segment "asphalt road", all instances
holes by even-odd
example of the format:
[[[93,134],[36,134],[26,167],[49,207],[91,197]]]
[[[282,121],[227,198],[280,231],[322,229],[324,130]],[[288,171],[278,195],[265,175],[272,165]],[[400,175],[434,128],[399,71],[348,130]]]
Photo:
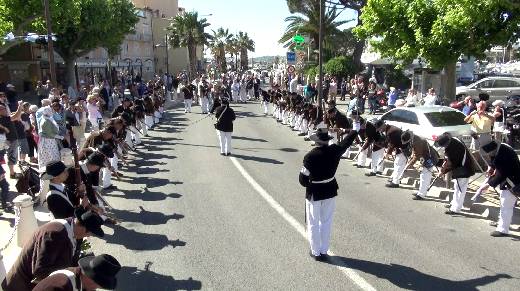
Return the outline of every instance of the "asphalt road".
[[[184,114],[180,108],[169,111],[165,120],[146,141],[148,147],[140,147],[123,180],[115,183],[121,189],[108,193],[108,201],[117,209],[112,213],[124,223],[107,229],[105,240],[93,239],[92,243],[95,253],[111,253],[124,265],[119,277],[119,290],[393,290],[398,289],[421,290],[517,290],[520,285],[520,241],[516,238],[491,238],[488,233],[493,230],[485,220],[461,216],[453,217],[445,215],[443,201],[411,201],[411,190],[384,188],[386,178],[366,178],[361,170],[353,167],[351,161],[343,160],[336,176],[340,185],[334,221],[331,247],[334,254],[332,263],[317,263],[308,256],[308,244],[302,234],[304,219],[304,191],[297,179],[303,157],[312,146],[287,127],[262,114],[259,103],[232,105],[238,115],[233,136],[233,158],[220,156],[212,118],[201,119],[200,108],[194,107],[194,113]]]

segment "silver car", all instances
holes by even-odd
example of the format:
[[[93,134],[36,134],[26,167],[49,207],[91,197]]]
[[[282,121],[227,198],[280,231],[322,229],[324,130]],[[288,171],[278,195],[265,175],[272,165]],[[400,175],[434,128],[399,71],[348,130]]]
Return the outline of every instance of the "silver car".
[[[423,138],[433,145],[437,138],[444,133],[449,133],[451,136],[460,138],[468,147],[471,142],[471,126],[464,121],[465,115],[461,112],[450,107],[442,106],[423,106],[419,107],[397,107],[382,115],[381,119],[387,124],[393,125],[403,130],[411,130],[414,134]],[[439,151],[439,154],[443,155],[442,151]]]
[[[478,99],[479,94],[484,93],[490,95],[490,101],[501,100],[505,100],[508,96],[515,95],[520,95],[520,78],[508,77],[488,77],[478,81],[467,86],[456,87],[456,96],[459,98],[467,96],[471,96]]]

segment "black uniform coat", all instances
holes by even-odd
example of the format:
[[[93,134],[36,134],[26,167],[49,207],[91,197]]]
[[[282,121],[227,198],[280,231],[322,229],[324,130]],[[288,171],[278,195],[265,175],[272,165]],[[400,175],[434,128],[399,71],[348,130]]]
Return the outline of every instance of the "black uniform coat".
[[[48,189],[52,192],[59,192],[64,195],[67,199],[57,194],[48,195],[46,199],[49,211],[53,214],[54,218],[59,219],[63,219],[74,216],[74,212],[75,208],[78,204],[78,203],[75,204],[76,201],[75,196],[73,200],[63,191],[58,188],[52,184],[50,184]]]
[[[463,167],[467,169],[467,173],[463,176],[457,178],[468,178],[475,174],[474,166],[471,154],[462,142],[455,138],[451,138],[449,145],[445,149],[445,156],[448,162],[443,166],[444,172],[448,172],[460,167]],[[466,158],[463,165],[464,155],[466,155]]]
[[[323,181],[334,177],[342,155],[350,147],[357,136],[357,131],[351,131],[339,144],[325,145],[316,147],[306,154],[303,161],[304,168],[308,170],[309,175],[305,175],[305,173],[300,172],[299,179],[300,184],[306,188],[306,199],[316,201],[328,199],[337,196],[338,185],[335,178],[331,181],[327,183],[316,184],[311,181]]]
[[[48,277],[38,283],[32,291],[73,291],[74,289],[72,284],[68,277],[64,274],[55,274]],[[74,282],[76,286],[76,290],[79,290],[81,284],[80,281],[80,277],[81,271],[79,267],[75,267],[71,268],[64,269],[72,272],[76,275]]]
[[[227,132],[233,132],[233,122],[236,118],[236,116],[234,110],[228,105],[223,105],[215,109],[215,116],[218,120],[215,125],[215,128],[220,131]]]
[[[30,283],[34,279],[42,280],[47,277],[52,272],[75,265],[76,261],[76,257],[72,255],[73,247],[72,243],[64,226],[59,222],[51,221],[38,228],[34,233],[32,238],[25,244],[18,258],[2,283],[2,287],[4,291],[31,291],[34,286]]]
[[[509,178],[514,185],[520,185],[520,162],[518,157],[514,150],[509,145],[501,144],[499,149],[495,157],[491,162],[490,166],[496,170],[496,174],[489,179],[488,184],[493,187],[500,185],[502,190],[509,189],[513,186],[506,183],[506,178]]]

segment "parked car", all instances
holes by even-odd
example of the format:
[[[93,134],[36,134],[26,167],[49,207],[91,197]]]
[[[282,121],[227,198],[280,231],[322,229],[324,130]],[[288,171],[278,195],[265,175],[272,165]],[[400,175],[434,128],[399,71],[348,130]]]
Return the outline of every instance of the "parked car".
[[[488,77],[471,84],[467,86],[461,86],[456,88],[456,96],[458,99],[467,96],[471,96],[476,98],[483,93],[489,95],[489,101],[492,102],[496,100],[505,100],[508,96],[515,95],[520,95],[520,78],[510,77]]]
[[[416,135],[426,139],[432,146],[439,136],[447,132],[452,136],[460,138],[468,147],[471,142],[471,126],[464,121],[465,116],[462,112],[446,106],[433,106],[429,107],[400,107],[390,110],[380,118],[388,124],[393,125],[404,130],[410,130]]]

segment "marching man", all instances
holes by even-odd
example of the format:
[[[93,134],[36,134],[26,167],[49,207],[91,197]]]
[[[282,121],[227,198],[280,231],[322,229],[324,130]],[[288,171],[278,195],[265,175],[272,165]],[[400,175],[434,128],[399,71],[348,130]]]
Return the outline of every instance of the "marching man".
[[[357,131],[352,131],[338,144],[328,144],[332,137],[328,135],[328,130],[326,129],[318,129],[310,138],[317,146],[305,155],[302,168],[299,177],[299,181],[302,186],[306,187],[306,215],[308,235],[310,243],[310,256],[317,261],[323,261],[327,260],[327,253],[329,249],[332,220],[335,207],[335,196],[337,196],[338,186],[335,178],[335,174],[342,155],[351,145],[357,136]],[[342,133],[348,132],[346,129],[341,129]]]

